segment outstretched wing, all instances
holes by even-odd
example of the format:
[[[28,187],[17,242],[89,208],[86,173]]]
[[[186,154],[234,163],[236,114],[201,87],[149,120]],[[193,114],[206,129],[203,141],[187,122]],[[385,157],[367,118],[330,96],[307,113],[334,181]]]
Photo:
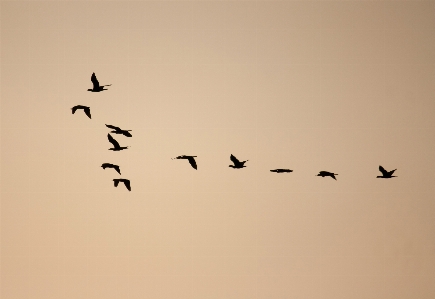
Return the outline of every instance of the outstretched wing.
[[[334,173],[331,173],[330,175],[333,179],[337,180]]]
[[[235,156],[231,154],[230,158],[231,160],[235,165],[240,164],[240,162]]]
[[[393,174],[397,169],[395,169],[389,172],[388,173],[391,177]]]
[[[131,190],[130,181],[128,180],[124,180],[124,183],[126,187],[130,192]]]
[[[131,133],[128,132],[131,130],[122,130],[122,134],[127,137],[132,137]]]
[[[106,123],[106,127],[111,128],[109,129],[120,130],[120,128],[112,125],[107,125]]]
[[[188,157],[188,160],[190,164],[193,168],[197,170],[197,165],[194,157]]]
[[[388,172],[381,166],[379,166],[379,168],[380,172],[384,175],[382,176],[387,176],[388,174]]]
[[[85,109],[84,107],[84,111],[87,116],[91,119],[90,107],[86,107]]]
[[[100,85],[99,86],[99,82],[96,77],[95,73],[93,73],[91,77],[91,80],[93,84],[93,88],[94,90],[98,90]]]
[[[115,148],[119,148],[120,146],[118,142],[109,134],[108,135],[108,139],[110,143],[112,143]]]
[[[121,168],[117,165],[114,165],[113,168],[120,174],[121,174],[120,169]]]

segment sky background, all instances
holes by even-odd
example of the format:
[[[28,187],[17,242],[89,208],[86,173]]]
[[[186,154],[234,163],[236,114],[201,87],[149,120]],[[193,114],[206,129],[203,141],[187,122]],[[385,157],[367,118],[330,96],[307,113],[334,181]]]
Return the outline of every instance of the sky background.
[[[433,174],[435,160],[435,1],[153,1],[123,2],[95,1],[1,1],[1,299],[134,298],[242,299],[247,298],[376,299],[435,298],[435,188]],[[132,138],[112,134],[127,151],[111,152],[105,123],[132,130]],[[92,71],[102,84],[112,84],[106,92],[90,93]],[[377,179],[379,164],[388,170],[397,169],[394,180]],[[249,160],[244,169],[229,169],[231,153],[241,160]],[[197,155],[198,170],[194,170],[186,160],[170,160],[179,155]],[[115,178],[131,179],[132,192],[112,185]],[[71,107],[82,104],[91,108],[92,120],[81,111],[71,114]],[[337,173],[337,180],[315,176],[321,169]],[[99,166],[106,162],[120,165],[122,175]],[[291,168],[292,174],[274,174],[269,169]]]

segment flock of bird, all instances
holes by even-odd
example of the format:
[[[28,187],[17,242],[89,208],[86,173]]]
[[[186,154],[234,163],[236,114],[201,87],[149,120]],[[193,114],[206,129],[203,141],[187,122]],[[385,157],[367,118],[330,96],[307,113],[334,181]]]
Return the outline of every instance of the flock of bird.
[[[123,135],[126,137],[132,137],[130,130],[122,130],[121,128],[111,125],[106,125],[106,127],[113,130],[107,135],[109,142],[114,146],[108,150],[117,151],[128,149],[128,146],[120,146],[118,142],[109,134],[111,133]],[[101,87],[99,83],[94,72],[91,77],[91,81],[93,84],[93,88],[87,90],[93,92],[100,92],[106,90],[105,86],[110,86],[112,85],[103,85]],[[233,164],[228,166],[237,169],[246,168],[245,163],[250,160],[241,161],[231,154],[230,159]],[[171,159],[183,159],[188,160],[191,166],[196,170],[197,170],[196,156],[181,155]],[[382,174],[381,176],[377,176],[377,178],[394,178],[393,174],[397,169],[389,171],[385,170],[382,166],[379,166],[379,170]],[[78,109],[82,109],[87,116],[91,119],[90,107],[81,105],[77,105],[71,108],[74,115]],[[131,190],[130,180],[121,178],[119,179],[113,179],[115,188],[121,181],[125,186],[130,192]],[[121,175],[120,166],[109,163],[104,163],[100,166],[104,169],[112,168]],[[325,171],[320,171],[316,176],[324,177],[328,176],[336,180],[336,173]],[[282,173],[290,173],[294,170],[286,169],[274,169],[269,172]]]

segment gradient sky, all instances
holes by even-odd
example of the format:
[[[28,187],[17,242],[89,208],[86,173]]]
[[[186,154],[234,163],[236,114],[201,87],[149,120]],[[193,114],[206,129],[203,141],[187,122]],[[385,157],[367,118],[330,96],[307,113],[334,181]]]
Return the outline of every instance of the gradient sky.
[[[435,188],[433,174],[435,162],[435,1],[135,1],[1,1],[1,299],[133,298],[176,299],[232,298],[375,299],[435,298]],[[110,152],[105,123],[132,130],[132,138],[112,134],[128,151]],[[90,93],[92,71],[102,84],[112,84],[106,92]],[[377,179],[379,164],[388,170],[397,169],[394,180]],[[197,155],[198,170],[193,170],[186,160],[170,160],[178,155]],[[130,178],[132,191],[113,186],[113,178]],[[79,111],[72,115],[70,108],[76,105],[91,106],[92,120]],[[244,169],[229,168],[231,154],[247,162]],[[339,174],[336,180],[315,176],[321,169]],[[106,162],[120,165],[122,175],[99,166]],[[269,169],[290,168],[292,173],[274,174]]]

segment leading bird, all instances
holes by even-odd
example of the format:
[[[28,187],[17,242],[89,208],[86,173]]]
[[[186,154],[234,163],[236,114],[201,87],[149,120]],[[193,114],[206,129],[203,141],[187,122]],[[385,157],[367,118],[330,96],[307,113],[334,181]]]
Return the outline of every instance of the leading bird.
[[[398,169],[395,169],[391,171],[387,171],[381,166],[379,166],[379,170],[382,174],[382,176],[377,176],[377,178],[391,178],[396,177],[398,176],[393,176],[393,173]]]

